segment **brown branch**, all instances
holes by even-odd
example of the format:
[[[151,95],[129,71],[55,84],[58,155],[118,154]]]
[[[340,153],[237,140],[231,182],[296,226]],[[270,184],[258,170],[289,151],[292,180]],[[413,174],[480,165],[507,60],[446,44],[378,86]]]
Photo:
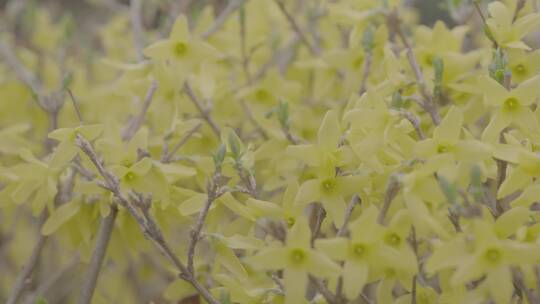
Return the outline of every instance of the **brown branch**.
[[[79,261],[79,256],[75,254],[71,259],[69,263],[54,273],[49,276],[47,280],[40,284],[33,293],[26,297],[24,303],[27,304],[35,304],[37,297],[44,294],[48,291],[65,275],[71,271],[75,268]]]
[[[274,0],[274,1],[278,6],[280,10],[283,14],[293,29],[297,34],[301,41],[308,49],[313,55],[318,55],[319,51],[309,42],[306,35],[294,18],[287,10],[283,1],[284,0]]]
[[[81,125],[84,123],[82,115],[76,98],[70,89],[67,89],[68,95],[69,95],[75,110],[77,116]]]
[[[312,206],[314,207],[312,210],[312,216],[314,215],[315,217],[313,226],[312,230],[312,234],[310,242],[310,243],[313,248],[315,240],[319,237],[320,232],[322,223],[324,219],[326,216],[326,212],[324,208],[319,204],[316,204]]]
[[[524,7],[526,3],[526,0],[518,0],[515,10],[513,14],[512,22],[515,22],[517,19],[519,13]]]
[[[370,50],[368,53],[367,51],[366,57],[364,62],[364,66],[361,83],[359,93],[360,97],[364,92],[366,92],[367,81],[369,77],[370,72],[373,58],[373,54]]]
[[[174,155],[182,146],[186,144],[189,139],[199,130],[202,124],[200,122],[196,125],[185,134],[180,140],[173,148],[173,149],[163,155],[161,161],[164,163],[168,163],[170,162]]]
[[[141,14],[142,14],[142,0],[130,0],[130,13],[132,29],[133,37],[133,41],[136,53],[137,59],[139,61],[143,61],[145,58],[143,54],[144,44],[145,46],[144,37],[144,28]]]
[[[200,113],[202,117],[208,124],[216,135],[217,135],[219,138],[221,133],[220,129],[213,119],[208,110],[204,108],[202,104],[196,96],[188,82],[187,80],[184,84],[184,91],[188,96],[195,106]]]
[[[412,283],[411,300],[411,304],[416,304],[417,302],[417,277],[415,274],[412,279]]]
[[[410,43],[401,28],[401,21],[398,16],[397,11],[395,11],[388,16],[388,21],[389,25],[399,37],[406,49],[407,58],[410,65],[414,72],[415,77],[418,88],[424,100],[421,104],[423,109],[429,114],[434,124],[437,125],[440,123],[440,117],[437,106],[434,101],[432,96],[428,91],[421,69],[417,61]]]
[[[537,298],[533,292],[529,289],[524,280],[524,276],[522,270],[516,267],[513,267],[512,270],[513,278],[513,282],[516,288],[520,291],[525,294],[527,298],[527,302],[531,304],[536,304],[540,303],[540,299]]]
[[[118,211],[117,205],[112,205],[110,214],[106,217],[102,219],[95,245],[87,271],[84,277],[78,302],[80,304],[90,304],[92,299],[92,298],[102,266],[108,246]]]
[[[379,224],[384,225],[385,216],[388,211],[390,207],[391,203],[398,193],[400,189],[400,185],[398,180],[395,176],[391,176],[386,187],[386,191],[385,193],[383,205],[380,211],[378,217],[377,221],[378,219]]]
[[[347,207],[345,214],[345,219],[343,225],[341,226],[336,234],[337,237],[343,236],[345,234],[347,227],[349,221],[355,206],[361,203],[361,199],[360,198],[356,193],[351,199]]]
[[[338,303],[337,297],[330,291],[323,281],[310,275],[309,279],[322,296],[323,296],[328,303]]]
[[[232,14],[242,6],[245,0],[231,0],[225,8],[216,19],[212,25],[204,32],[200,35],[204,39],[210,38],[209,37],[219,30],[228,19],[231,14]]]
[[[425,136],[421,128],[419,118],[417,117],[411,112],[404,109],[400,109],[400,115],[405,118],[412,124],[419,139],[421,140],[425,139]]]
[[[197,244],[200,239],[201,231],[204,225],[205,220],[212,204],[222,193],[220,188],[219,181],[222,175],[218,172],[216,172],[207,187],[207,198],[205,204],[203,208],[200,212],[195,226],[191,231],[191,237],[188,249],[187,259],[187,269],[189,273],[194,274],[194,257],[195,251]]]
[[[153,99],[153,97],[158,87],[158,83],[154,80],[151,84],[147,92],[140,112],[138,116],[131,120],[129,124],[126,129],[122,132],[122,139],[125,141],[129,141],[136,133],[140,128],[144,122],[145,117],[149,107]]]
[[[31,253],[22,270],[17,277],[13,286],[11,290],[11,294],[7,300],[6,304],[16,304],[28,281],[36,266],[47,239],[49,239],[44,234],[39,233],[36,243],[33,248]],[[40,222],[39,226],[41,230],[41,228],[47,217],[47,212],[44,210],[40,218]]]
[[[493,46],[496,50],[499,46],[498,43],[495,39],[486,21],[486,19],[481,9],[479,4],[478,4],[477,0],[474,0],[472,1],[476,10],[482,21],[487,38],[493,43]]]
[[[248,119],[255,128],[259,134],[263,137],[263,139],[267,140],[270,138],[269,137],[263,128],[255,118],[248,104],[242,99],[240,99],[239,102],[241,105]]]
[[[104,178],[105,182],[99,184],[110,191],[114,196],[120,205],[125,208],[136,221],[145,237],[152,242],[159,251],[172,262],[179,272],[180,277],[191,284],[209,304],[219,304],[219,301],[215,299],[207,288],[200,284],[194,274],[189,272],[187,268],[170,248],[163,236],[161,231],[155,222],[149,215],[147,210],[144,210],[142,215],[126,197],[120,190],[119,179],[105,168],[103,162],[98,156],[90,142],[78,134],[77,143],[81,149],[90,159],[102,177]]]
[[[5,63],[12,69],[17,77],[37,95],[41,91],[39,83],[36,78],[20,61],[16,56],[14,52],[5,44],[0,40],[0,54],[3,58]]]

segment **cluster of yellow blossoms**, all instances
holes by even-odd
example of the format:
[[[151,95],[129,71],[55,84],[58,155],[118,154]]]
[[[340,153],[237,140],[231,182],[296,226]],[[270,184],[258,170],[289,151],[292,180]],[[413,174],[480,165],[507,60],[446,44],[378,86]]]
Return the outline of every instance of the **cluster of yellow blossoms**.
[[[134,303],[162,299],[175,302],[197,299],[211,303],[498,303],[540,303],[540,170],[540,52],[533,49],[535,31],[540,28],[539,1],[512,0],[476,2],[446,1],[454,27],[439,21],[432,26],[418,25],[416,12],[400,0],[338,1],[231,0],[221,9],[195,4],[172,18],[150,22],[140,6],[166,14],[171,9],[165,1],[131,1],[131,7],[116,6],[117,13],[90,38],[78,36],[77,19],[54,20],[46,9],[25,8],[35,26],[0,33],[0,299],[12,304],[25,298],[30,303],[72,303]]]

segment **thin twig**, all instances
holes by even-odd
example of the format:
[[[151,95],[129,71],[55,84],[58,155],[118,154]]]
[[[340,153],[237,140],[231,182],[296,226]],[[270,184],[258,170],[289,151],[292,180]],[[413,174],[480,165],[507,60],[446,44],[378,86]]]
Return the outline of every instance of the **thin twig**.
[[[531,304],[536,304],[540,303],[540,301],[528,287],[524,281],[523,276],[524,276],[522,270],[516,267],[513,267],[512,271],[513,273],[513,281],[516,288],[526,295],[527,299],[527,302]]]
[[[189,139],[199,130],[202,125],[203,124],[199,123],[196,125],[186,133],[176,145],[169,152],[164,154],[161,160],[164,164],[170,162],[174,155],[182,146],[186,144]]]
[[[16,56],[14,52],[5,44],[0,40],[0,52],[5,62],[14,72],[17,77],[37,95],[40,91],[40,86],[37,80],[33,74],[24,66]]]
[[[519,13],[524,7],[526,3],[526,0],[518,0],[513,16],[512,20],[513,24],[517,19]]]
[[[310,242],[312,247],[314,246],[314,242],[319,236],[322,224],[323,221],[326,216],[326,212],[324,208],[320,205],[316,203],[313,207],[312,211],[315,216],[315,222],[312,229],[312,236]]]
[[[249,64],[250,58],[247,51],[246,26],[245,9],[241,7],[239,16],[240,28],[240,39],[241,47],[240,45],[241,56],[241,60],[244,73],[247,83],[251,84],[251,75],[249,69]]]
[[[413,126],[418,137],[421,140],[425,139],[425,136],[421,128],[420,121],[418,117],[417,117],[411,112],[407,110],[403,109],[400,110],[400,115],[407,119]]]
[[[79,122],[82,126],[83,122],[83,118],[77,100],[74,95],[70,89],[67,89],[68,95],[69,95],[73,105],[76,112],[76,114],[79,120]]]
[[[143,53],[144,45],[145,45],[144,38],[144,30],[142,18],[142,0],[130,0],[130,11],[131,23],[133,31],[133,41],[136,53],[137,59],[139,61],[143,61],[145,58]]]
[[[345,234],[347,227],[349,221],[355,206],[361,202],[360,198],[358,194],[354,194],[349,203],[346,210],[345,215],[345,219],[342,226],[341,226],[336,234],[337,237],[343,236]]]
[[[391,204],[391,203],[399,191],[400,187],[400,184],[397,178],[393,176],[391,176],[386,187],[386,191],[385,193],[383,205],[380,211],[377,219],[379,224],[384,225],[385,216],[388,211]]]
[[[129,141],[136,133],[140,128],[144,122],[145,117],[149,107],[153,99],[153,97],[158,87],[158,83],[154,80],[151,84],[147,92],[140,112],[138,116],[131,120],[129,124],[122,134],[122,139],[125,141]]]
[[[27,304],[35,304],[37,296],[43,295],[53,287],[61,278],[72,270],[78,264],[79,260],[79,256],[75,254],[71,259],[69,263],[48,277],[48,279],[39,285],[33,293],[26,297],[25,302]]]
[[[278,6],[280,10],[283,14],[293,29],[297,34],[301,41],[308,49],[313,55],[318,55],[318,51],[308,40],[306,35],[294,18],[287,10],[285,6],[285,3],[281,0],[274,0],[274,1]]]
[[[186,81],[184,84],[184,90],[185,92],[196,107],[205,121],[206,121],[216,135],[219,137],[221,133],[220,129],[213,119],[208,110],[204,109],[203,105],[202,104],[196,96],[188,82]]]
[[[417,302],[417,277],[415,274],[412,279],[412,283],[411,300],[411,304],[416,304]]]
[[[373,54],[371,51],[367,52],[366,57],[364,62],[364,66],[363,70],[361,83],[359,91],[359,95],[361,96],[365,91],[366,93],[367,82],[370,72],[373,58]]]
[[[39,233],[36,243],[33,248],[31,253],[22,270],[18,275],[12,288],[11,293],[6,303],[7,304],[16,304],[28,281],[39,260],[41,253],[48,238],[44,234]],[[41,216],[39,226],[41,230],[41,228],[47,217],[47,212],[44,210]]]
[[[231,14],[232,14],[242,6],[245,0],[230,0],[229,3],[216,19],[212,25],[204,32],[200,35],[204,39],[210,38],[209,37],[219,30],[228,19]]]
[[[309,278],[319,292],[325,299],[328,303],[337,303],[337,301],[336,297],[328,288],[323,281],[310,275]]]
[[[239,101],[248,119],[252,124],[260,135],[261,135],[263,139],[267,140],[270,138],[269,137],[266,132],[256,119],[254,116],[252,111],[248,104],[242,99],[239,100]]]
[[[112,173],[105,169],[103,161],[98,156],[90,142],[80,135],[77,135],[77,143],[81,149],[90,159],[98,171],[105,181],[99,185],[112,192],[114,196],[120,205],[125,208],[136,221],[145,237],[152,242],[160,252],[172,262],[179,272],[180,277],[191,284],[208,303],[213,304],[219,304],[219,301],[214,298],[208,289],[199,282],[193,273],[189,272],[187,268],[183,263],[170,248],[157,224],[147,213],[141,214],[129,201],[120,190],[119,179]]]
[[[92,256],[83,281],[78,302],[80,304],[87,304],[91,303],[92,298],[102,266],[108,246],[109,241],[114,227],[114,223],[118,212],[117,206],[112,204],[110,214],[102,220],[100,226]]]
[[[187,269],[189,273],[194,274],[194,256],[197,243],[200,239],[201,231],[204,225],[205,220],[208,213],[212,204],[220,195],[220,189],[219,180],[221,176],[219,172],[216,172],[212,179],[207,187],[207,198],[205,204],[203,208],[200,212],[196,223],[194,227],[191,231],[191,236],[189,245],[188,250],[187,259]]]
[[[499,46],[498,43],[495,39],[488,24],[487,25],[486,19],[479,4],[478,4],[477,0],[474,0],[472,1],[476,10],[482,21],[484,28],[484,30],[486,33],[487,38],[493,43],[493,46],[496,50]]]
[[[437,106],[434,102],[433,98],[428,91],[425,80],[422,73],[421,69],[417,61],[410,43],[401,28],[401,22],[398,15],[396,10],[387,18],[391,27],[399,37],[406,49],[406,52],[409,64],[413,70],[416,80],[418,88],[424,100],[421,104],[423,108],[430,116],[434,124],[437,125],[440,123],[440,117]]]

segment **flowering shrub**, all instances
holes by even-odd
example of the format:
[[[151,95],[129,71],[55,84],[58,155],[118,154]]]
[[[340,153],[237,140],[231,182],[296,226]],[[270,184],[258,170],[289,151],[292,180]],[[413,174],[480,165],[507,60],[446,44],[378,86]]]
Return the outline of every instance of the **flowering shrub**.
[[[232,0],[223,8],[195,3],[181,11],[163,1],[131,1],[131,6],[117,5],[114,17],[96,31],[96,40],[77,36],[77,18],[54,19],[45,8],[25,7],[4,12],[7,29],[0,39],[0,272],[0,298],[8,303],[144,303],[153,302],[200,303],[540,303],[540,225],[539,221],[540,133],[540,58],[531,35],[540,25],[537,1],[447,2],[447,9],[457,26],[450,27],[439,20],[433,27],[418,24],[417,11],[398,0],[336,1]],[[175,15],[171,20],[153,16]]]

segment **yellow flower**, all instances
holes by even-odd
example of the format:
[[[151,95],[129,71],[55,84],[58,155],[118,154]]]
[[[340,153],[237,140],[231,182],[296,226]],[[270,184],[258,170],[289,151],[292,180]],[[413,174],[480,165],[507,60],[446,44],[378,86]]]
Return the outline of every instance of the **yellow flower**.
[[[283,278],[283,282],[285,289],[285,304],[294,304],[303,302],[308,280],[308,274],[324,278],[335,278],[340,275],[341,271],[340,267],[326,256],[310,247],[311,235],[310,229],[306,217],[301,217],[296,222],[287,235],[286,245],[282,247],[268,247],[259,251],[257,254],[247,259],[254,268],[264,270],[284,270]]]
[[[406,241],[400,233],[385,231],[384,227],[377,223],[378,208],[371,206],[368,209],[364,210],[360,217],[349,225],[350,233],[350,239],[340,237],[332,239],[324,239],[316,240],[316,247],[327,255],[336,260],[344,261],[343,272],[343,284],[345,295],[350,299],[356,298],[364,286],[368,281],[369,276],[374,274],[385,267],[396,269],[402,269],[415,270],[416,262],[414,254],[409,254],[403,255],[398,248],[405,246]]]
[[[537,120],[529,106],[535,102],[539,94],[538,89],[540,82],[540,77],[538,75],[523,82],[516,88],[509,91],[492,78],[485,76],[478,82],[479,88],[483,92],[485,104],[493,108],[494,112],[489,123],[482,134],[482,141],[493,143],[498,141],[500,132],[509,125],[513,123],[522,131],[536,140],[539,139],[537,131],[540,127]]]
[[[168,60],[179,64],[184,68],[189,70],[202,61],[216,58],[217,52],[213,47],[199,39],[191,36],[188,25],[187,19],[185,15],[180,15],[175,22],[172,30],[168,39],[159,41],[147,47],[144,51],[144,55],[152,59],[159,60]]]
[[[497,1],[488,4],[488,9],[491,17],[486,20],[486,23],[497,42],[504,47],[518,49],[530,50],[530,47],[525,44],[521,39],[536,28],[540,23],[540,14],[536,13],[533,13],[522,16],[513,21],[513,17],[514,11],[510,10],[504,3]]]

